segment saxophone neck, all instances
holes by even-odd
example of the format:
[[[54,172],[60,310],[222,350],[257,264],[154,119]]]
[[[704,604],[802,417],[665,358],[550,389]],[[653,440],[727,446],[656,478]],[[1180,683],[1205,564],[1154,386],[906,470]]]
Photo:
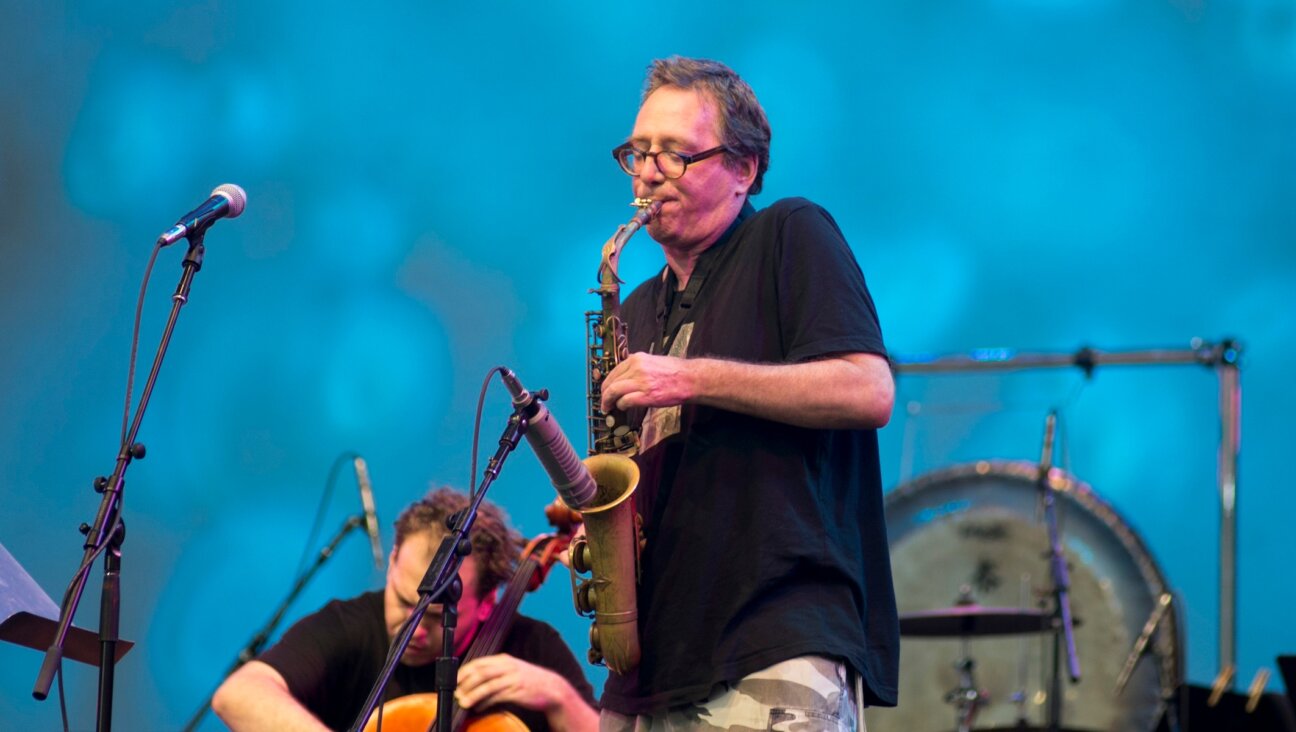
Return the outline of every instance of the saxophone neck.
[[[627,225],[627,227],[634,226],[626,238],[636,230],[645,225],[655,216],[659,213],[664,203],[650,198],[641,198],[637,197],[632,201],[631,205],[639,209]]]
[[[646,198],[635,198],[631,205],[639,209],[626,224],[622,225],[604,245],[599,271],[600,292],[605,292],[610,288],[618,287],[622,280],[618,277],[619,257],[621,251],[630,238],[659,212],[662,206],[662,202]]]

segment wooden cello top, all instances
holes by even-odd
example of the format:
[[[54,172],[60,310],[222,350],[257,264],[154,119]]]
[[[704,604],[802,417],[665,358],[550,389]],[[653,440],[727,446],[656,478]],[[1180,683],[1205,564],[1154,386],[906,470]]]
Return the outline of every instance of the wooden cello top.
[[[437,695],[433,693],[417,693],[397,698],[382,706],[382,732],[429,732],[437,720]],[[481,716],[469,717],[464,725],[464,732],[528,732],[528,728],[519,718],[508,712],[493,712]],[[377,732],[377,711],[366,723],[363,732]]]

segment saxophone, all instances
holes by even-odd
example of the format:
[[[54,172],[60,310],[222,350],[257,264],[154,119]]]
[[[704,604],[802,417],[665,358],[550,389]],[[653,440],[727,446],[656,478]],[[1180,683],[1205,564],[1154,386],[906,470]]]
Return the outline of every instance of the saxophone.
[[[613,672],[624,675],[639,665],[640,653],[637,619],[636,589],[639,568],[640,526],[631,498],[639,479],[638,467],[630,457],[638,451],[638,436],[619,409],[607,414],[601,410],[601,385],[607,374],[628,356],[628,335],[620,314],[619,255],[626,242],[660,210],[662,203],[637,197],[632,204],[640,210],[604,244],[598,275],[599,287],[591,291],[601,297],[601,310],[586,313],[587,339],[587,397],[590,456],[584,462],[598,487],[594,500],[580,511],[586,528],[585,536],[575,539],[569,548],[574,603],[578,613],[594,620],[590,633],[590,663],[604,663]],[[578,575],[591,574],[589,580],[579,581]]]

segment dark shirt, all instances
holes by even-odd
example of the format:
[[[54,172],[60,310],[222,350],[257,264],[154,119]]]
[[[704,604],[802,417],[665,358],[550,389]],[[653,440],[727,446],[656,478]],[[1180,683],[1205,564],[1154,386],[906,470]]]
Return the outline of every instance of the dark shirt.
[[[895,705],[899,638],[884,519],[876,430],[809,429],[690,403],[676,408],[631,411],[630,422],[641,425],[640,482],[634,498],[645,523],[646,538],[639,595],[642,660],[638,669],[624,676],[609,674],[601,706],[626,714],[651,712],[707,698],[719,682],[732,681],[789,658],[813,653],[844,660],[863,674],[867,704]],[[799,363],[834,354],[858,352],[886,355],[876,314],[860,269],[831,216],[805,199],[786,199],[758,212],[747,206],[725,237],[702,254],[684,292],[677,292],[668,269],[638,287],[623,303],[631,350],[774,364]]]
[[[389,645],[383,609],[383,593],[376,590],[348,600],[336,600],[294,624],[277,644],[258,657],[282,674],[292,695],[331,729],[346,730],[353,724],[381,671]],[[554,628],[542,622],[518,614],[499,651],[549,669],[566,678],[581,697],[593,706],[593,691],[580,666]],[[435,691],[435,664],[413,667],[398,664],[382,698],[386,701],[409,694]],[[532,730],[549,730],[544,714],[504,704],[499,710],[513,712]]]

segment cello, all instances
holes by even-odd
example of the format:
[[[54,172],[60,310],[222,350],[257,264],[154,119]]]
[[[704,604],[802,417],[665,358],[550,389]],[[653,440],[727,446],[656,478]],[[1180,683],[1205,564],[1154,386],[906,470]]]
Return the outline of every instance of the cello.
[[[465,665],[473,660],[498,653],[510,629],[523,596],[541,586],[553,564],[565,551],[571,539],[572,526],[570,510],[550,504],[546,509],[546,515],[557,528],[557,533],[540,535],[528,542],[522,553],[518,566],[501,596],[462,660]],[[366,722],[363,732],[377,732],[380,713],[383,732],[435,732],[437,717],[438,697],[434,691],[403,696],[381,705]],[[465,709],[456,707],[452,716],[451,732],[528,732],[528,728],[516,715],[503,711],[471,716]]]

